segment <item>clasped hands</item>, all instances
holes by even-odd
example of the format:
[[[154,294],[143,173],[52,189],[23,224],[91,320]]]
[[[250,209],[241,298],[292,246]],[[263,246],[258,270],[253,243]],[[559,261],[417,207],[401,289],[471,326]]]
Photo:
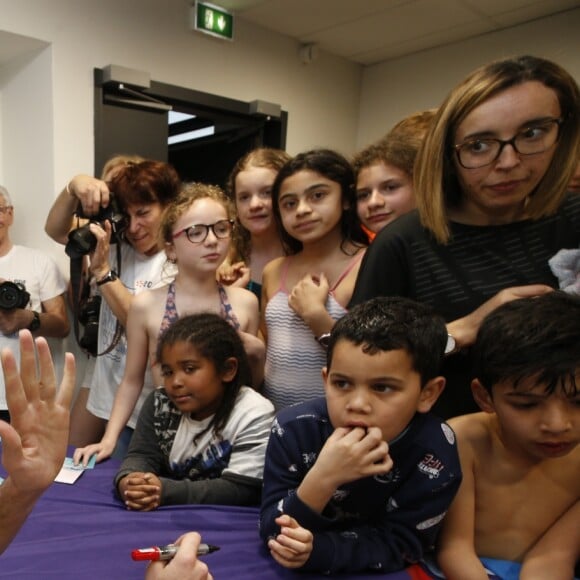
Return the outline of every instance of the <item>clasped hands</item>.
[[[159,507],[161,494],[162,484],[158,476],[152,473],[144,472],[133,472],[122,478],[118,484],[119,493],[128,510],[143,511],[151,511]]]

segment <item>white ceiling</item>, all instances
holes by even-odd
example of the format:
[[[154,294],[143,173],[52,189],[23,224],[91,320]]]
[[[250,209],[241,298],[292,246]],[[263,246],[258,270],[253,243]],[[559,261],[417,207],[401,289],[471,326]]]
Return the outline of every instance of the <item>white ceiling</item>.
[[[215,0],[215,4],[232,11],[240,18],[295,39],[304,44],[315,43],[323,50],[363,65],[368,65],[513,26],[580,6],[580,0]]]

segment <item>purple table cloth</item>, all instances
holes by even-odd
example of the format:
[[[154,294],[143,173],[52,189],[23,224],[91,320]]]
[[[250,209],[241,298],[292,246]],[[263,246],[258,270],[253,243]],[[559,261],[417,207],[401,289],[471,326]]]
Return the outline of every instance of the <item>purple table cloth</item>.
[[[53,483],[39,501],[18,535],[0,558],[0,577],[15,580],[86,579],[111,580],[143,580],[146,563],[132,561],[130,554],[133,549],[171,543],[185,531],[195,530],[201,533],[204,542],[221,546],[220,551],[203,557],[216,580],[266,580],[285,579],[306,580],[328,576],[299,573],[284,569],[273,561],[258,536],[258,509],[227,506],[178,506],[164,507],[151,512],[135,512],[126,510],[114,494],[112,481],[118,467],[119,461],[109,460],[84,473],[73,485]],[[403,571],[387,575],[367,574],[348,574],[340,577],[352,579],[384,578],[390,580],[408,580],[413,576]],[[0,475],[6,476],[0,466]]]

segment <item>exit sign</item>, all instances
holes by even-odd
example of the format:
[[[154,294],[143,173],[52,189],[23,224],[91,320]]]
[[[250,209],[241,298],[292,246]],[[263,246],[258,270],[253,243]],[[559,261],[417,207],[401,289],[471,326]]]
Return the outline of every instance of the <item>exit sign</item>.
[[[196,1],[193,8],[194,12],[194,29],[204,33],[224,39],[233,40],[233,14],[218,6],[203,2]]]

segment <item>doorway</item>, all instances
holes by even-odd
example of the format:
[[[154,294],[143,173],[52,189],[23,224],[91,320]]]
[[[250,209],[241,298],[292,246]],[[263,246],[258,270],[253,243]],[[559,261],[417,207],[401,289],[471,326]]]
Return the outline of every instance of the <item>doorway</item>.
[[[95,69],[95,175],[99,175],[107,159],[116,154],[127,153],[170,162],[176,169],[183,181],[200,181],[224,187],[228,176],[236,161],[250,150],[260,146],[284,149],[286,144],[287,112],[283,111],[277,116],[250,112],[253,104],[206,93],[152,81],[149,88],[136,91],[123,90],[118,83],[103,83],[103,69]]]

